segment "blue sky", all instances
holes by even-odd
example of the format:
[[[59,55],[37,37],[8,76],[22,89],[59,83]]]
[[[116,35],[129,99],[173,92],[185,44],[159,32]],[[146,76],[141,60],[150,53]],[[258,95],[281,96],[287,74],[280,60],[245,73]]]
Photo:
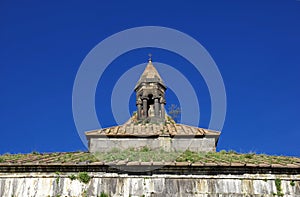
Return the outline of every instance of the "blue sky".
[[[140,1],[122,1],[118,2],[100,1],[0,1],[0,153],[25,153],[34,151],[45,152],[86,150],[77,133],[72,114],[72,92],[74,80],[82,61],[93,47],[110,35],[126,29],[141,26],[163,26],[179,30],[189,35],[202,44],[214,59],[223,77],[227,96],[227,111],[226,118],[217,149],[235,150],[239,152],[252,152],[282,155],[300,156],[300,102],[300,1],[292,0],[271,1],[199,1]],[[96,97],[96,108],[99,121],[103,126],[110,126],[115,124],[110,107],[111,90],[119,77],[133,66],[146,62],[148,53],[153,53],[153,60],[173,66],[184,74],[197,90],[197,94],[201,108],[201,118],[200,127],[208,127],[211,110],[208,90],[204,81],[194,69],[183,57],[166,50],[151,48],[146,48],[128,52],[115,59],[104,73],[99,82],[106,85],[97,88]],[[168,104],[177,103],[176,94],[170,90],[167,94]],[[129,105],[131,111],[135,110],[133,95]]]

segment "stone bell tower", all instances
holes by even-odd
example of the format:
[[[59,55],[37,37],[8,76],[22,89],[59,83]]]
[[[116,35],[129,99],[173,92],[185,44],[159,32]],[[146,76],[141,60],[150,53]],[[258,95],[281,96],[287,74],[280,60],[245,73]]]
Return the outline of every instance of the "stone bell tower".
[[[93,153],[98,152],[108,152],[116,148],[122,150],[133,148],[139,149],[143,147],[148,147],[153,150],[158,150],[162,149],[166,151],[184,151],[188,149],[192,151],[210,152],[216,150],[216,146],[219,138],[220,132],[210,130],[176,123],[172,118],[167,116],[165,112],[165,92],[167,88],[158,72],[152,62],[151,55],[146,67],[135,87],[137,112],[126,122],[122,125],[85,132],[89,145],[89,151]]]
[[[135,87],[136,97],[137,114],[137,118],[138,122],[143,122],[147,123],[148,122],[154,123],[165,122],[165,107],[164,107],[166,103],[165,98],[165,93],[166,87],[158,72],[152,63],[151,55],[148,62],[148,63],[143,73],[140,78]]]

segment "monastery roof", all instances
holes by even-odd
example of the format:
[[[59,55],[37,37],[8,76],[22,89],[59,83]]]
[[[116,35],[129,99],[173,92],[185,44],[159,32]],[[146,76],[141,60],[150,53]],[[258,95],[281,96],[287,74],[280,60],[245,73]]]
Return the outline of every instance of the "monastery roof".
[[[107,153],[102,153],[96,157],[92,154],[88,152],[71,152],[49,153],[35,153],[35,152],[28,154],[8,154],[0,155],[0,172],[23,171],[42,171],[73,170],[103,170],[105,166],[123,166],[127,167],[134,166],[136,167],[141,166],[164,166],[161,170],[168,172],[180,168],[179,172],[185,170],[197,168],[197,170],[192,173],[201,172],[201,168],[206,173],[214,173],[212,172],[225,173],[221,169],[226,168],[228,173],[243,173],[245,170],[250,173],[256,173],[264,171],[267,173],[277,169],[281,172],[280,169],[286,170],[289,173],[300,173],[300,158],[295,157],[277,156],[273,156],[261,154],[239,154],[231,151],[225,152],[227,151],[203,153],[196,153],[188,151],[178,155],[174,160],[164,161],[162,159],[167,157],[170,153],[160,151],[158,157],[156,152],[148,151],[135,151],[131,150],[131,156],[137,153],[144,155],[140,159],[136,158],[128,157],[126,151],[115,153],[116,155],[112,157],[113,152]],[[127,159],[122,159],[121,155],[127,157]],[[147,154],[146,158],[144,154]]]
[[[207,129],[199,128],[182,124],[178,124],[174,122],[166,121],[166,123],[155,124],[155,123],[138,124],[134,123],[126,123],[123,125],[106,128],[97,130],[89,131],[85,133],[87,137],[102,137],[100,136],[107,137],[128,137],[135,136],[142,137],[159,136],[182,137],[213,137],[218,139],[220,132]]]

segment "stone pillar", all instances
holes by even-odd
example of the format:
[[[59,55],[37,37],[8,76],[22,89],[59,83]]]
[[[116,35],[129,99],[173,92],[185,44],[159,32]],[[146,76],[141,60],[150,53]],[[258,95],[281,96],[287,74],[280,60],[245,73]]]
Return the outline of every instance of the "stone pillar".
[[[159,104],[161,105],[161,118],[164,119],[165,117],[165,112],[164,103]]]
[[[148,111],[147,100],[145,97],[143,100],[143,118],[147,118],[149,116],[147,115]]]
[[[140,120],[142,118],[141,109],[141,104],[137,104],[137,120]]]
[[[159,117],[159,105],[158,98],[155,98],[154,101],[154,111],[155,117]]]

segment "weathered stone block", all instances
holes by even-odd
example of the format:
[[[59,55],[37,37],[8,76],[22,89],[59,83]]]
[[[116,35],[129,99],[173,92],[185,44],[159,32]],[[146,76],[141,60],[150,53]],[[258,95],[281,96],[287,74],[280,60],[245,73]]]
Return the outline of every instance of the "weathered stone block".
[[[151,149],[162,149],[166,151],[184,151],[188,149],[192,151],[199,152],[204,152],[215,151],[215,138],[181,138],[161,137],[156,138],[90,138],[90,146],[89,148],[90,152],[108,152],[115,148],[123,150],[123,149],[147,147]]]

